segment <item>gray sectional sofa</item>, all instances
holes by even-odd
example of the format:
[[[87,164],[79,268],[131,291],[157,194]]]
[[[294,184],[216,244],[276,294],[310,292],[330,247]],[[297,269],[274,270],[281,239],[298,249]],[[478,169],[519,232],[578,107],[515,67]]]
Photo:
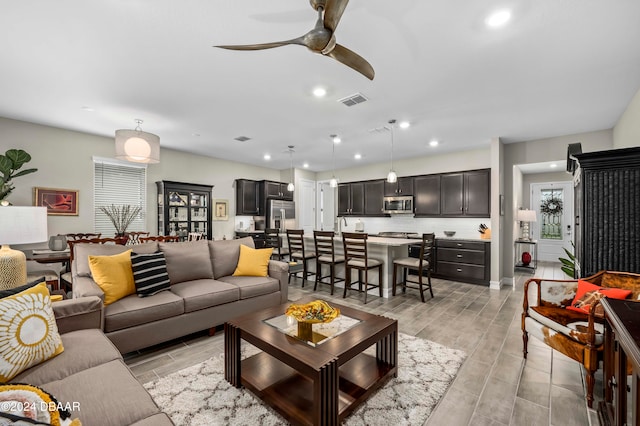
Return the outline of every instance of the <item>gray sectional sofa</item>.
[[[102,301],[96,296],[55,302],[52,306],[64,348],[62,353],[51,359],[24,371],[12,379],[11,383],[26,383],[40,387],[54,396],[60,404],[71,407],[71,419],[79,419],[83,425],[118,426],[128,425],[143,426],[153,426],[174,425],[169,417],[163,413],[145,389],[131,373],[118,350],[101,330],[103,307]]]
[[[172,289],[144,298],[133,294],[104,307],[103,331],[122,354],[171,340],[195,332],[212,328],[232,318],[255,310],[286,303],[288,294],[288,266],[287,262],[269,261],[268,277],[232,276],[237,266],[241,244],[254,248],[253,238],[248,237],[234,240],[210,241],[205,240],[175,243],[148,243],[132,246],[107,245],[82,243],[74,245],[74,259],[71,266],[74,298],[96,296],[104,300],[104,293],[92,278],[88,260],[88,255],[114,255],[130,249],[137,253],[152,253],[161,250],[165,256]]]

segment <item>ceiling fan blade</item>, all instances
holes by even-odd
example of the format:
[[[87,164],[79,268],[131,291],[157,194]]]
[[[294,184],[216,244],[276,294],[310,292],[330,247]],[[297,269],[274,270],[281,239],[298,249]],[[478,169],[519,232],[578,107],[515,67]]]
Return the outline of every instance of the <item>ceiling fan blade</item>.
[[[294,39],[284,41],[267,43],[256,44],[244,45],[217,45],[213,47],[231,50],[258,50],[269,49],[293,44],[304,45],[302,41],[302,36]]]
[[[342,45],[336,44],[334,49],[328,53],[326,55],[331,57],[340,62],[352,68],[371,80],[374,80],[375,72],[373,68],[364,58],[352,51]]]
[[[335,31],[349,0],[327,0],[325,9],[324,14],[324,24],[325,28]]]

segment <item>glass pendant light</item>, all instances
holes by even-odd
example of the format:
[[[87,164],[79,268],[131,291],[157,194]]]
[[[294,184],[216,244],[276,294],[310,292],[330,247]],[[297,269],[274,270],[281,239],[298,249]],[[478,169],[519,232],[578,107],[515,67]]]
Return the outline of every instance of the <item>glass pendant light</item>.
[[[394,136],[394,132],[393,128],[396,121],[397,120],[393,119],[388,122],[390,126],[391,136],[391,167],[389,172],[387,176],[387,182],[392,183],[398,182],[397,181],[397,175],[393,167],[393,158]]]
[[[340,139],[334,134],[335,135],[330,135],[330,136],[332,143],[332,178],[331,178],[329,183],[331,188],[336,188],[338,185],[338,181],[335,176],[335,145]]]
[[[290,161],[290,181],[287,186],[287,190],[290,192],[293,192],[295,188],[293,181],[294,181],[293,161],[292,158],[294,150],[294,146],[289,144],[288,149],[289,147]]]

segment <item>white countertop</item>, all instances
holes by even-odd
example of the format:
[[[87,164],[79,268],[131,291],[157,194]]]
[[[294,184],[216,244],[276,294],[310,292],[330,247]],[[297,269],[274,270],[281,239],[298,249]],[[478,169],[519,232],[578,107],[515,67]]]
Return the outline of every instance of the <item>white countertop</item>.
[[[421,244],[423,239],[413,239],[395,238],[373,237],[367,237],[367,243],[369,244],[390,247],[400,247],[412,244]],[[335,236],[334,241],[342,243],[342,236]],[[304,238],[313,241],[313,235],[304,235]]]

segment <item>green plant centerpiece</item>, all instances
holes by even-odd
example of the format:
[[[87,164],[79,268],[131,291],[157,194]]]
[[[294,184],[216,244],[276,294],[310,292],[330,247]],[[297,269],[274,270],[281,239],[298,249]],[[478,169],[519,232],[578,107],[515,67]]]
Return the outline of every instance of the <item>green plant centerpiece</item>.
[[[126,205],[112,205],[108,206],[101,206],[100,210],[109,217],[116,230],[116,236],[124,236],[128,227],[139,213],[143,210],[140,206]]]
[[[23,165],[31,161],[31,156],[23,150],[19,149],[8,149],[4,155],[0,154],[0,202],[4,201],[13,190],[14,188],[12,180],[17,177],[23,176],[37,171],[37,169],[35,168],[20,170]]]

